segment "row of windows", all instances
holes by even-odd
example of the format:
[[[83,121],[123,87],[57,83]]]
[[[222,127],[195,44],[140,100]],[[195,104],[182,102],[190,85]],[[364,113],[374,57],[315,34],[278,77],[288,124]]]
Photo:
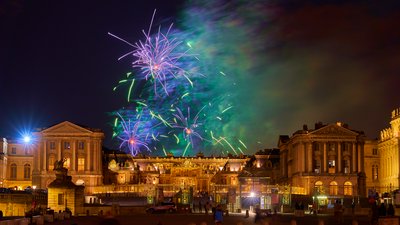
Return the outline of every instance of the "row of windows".
[[[353,195],[353,186],[351,182],[349,181],[345,181],[344,184],[343,194],[346,195]],[[329,194],[332,195],[338,195],[338,184],[336,181],[332,181],[329,185]],[[323,183],[322,181],[317,181],[314,186],[316,192],[317,191],[319,193],[323,193],[325,192],[324,188]]]
[[[66,141],[64,142],[63,143],[63,149],[71,149],[71,142]],[[80,150],[84,150],[85,148],[85,142],[83,141],[79,141],[78,144],[78,149]],[[55,150],[56,148],[56,142],[52,141],[50,142],[49,143],[49,147],[51,150]]]
[[[13,179],[17,179],[17,166],[14,162],[12,165],[11,163],[10,178]],[[31,169],[31,168],[30,164],[25,164],[24,167],[24,179],[30,179]]]
[[[17,153],[17,148],[16,147],[12,147],[11,150],[11,154],[16,155]],[[24,151],[25,155],[27,155],[31,154],[31,150],[29,148],[25,148]]]
[[[337,149],[340,144],[341,149],[345,151],[348,151],[352,149],[353,143],[347,142],[342,143],[330,142],[326,143],[322,142],[313,142],[312,145],[312,149],[315,150],[323,150],[324,148],[325,143],[326,145],[327,150],[332,150],[332,151]]]
[[[85,158],[81,157],[79,157],[78,160],[78,171],[84,171],[85,169]],[[49,170],[53,170],[54,168],[55,158],[53,157],[49,157],[48,163],[49,167]],[[64,167],[68,169],[70,169],[71,165],[71,158],[67,157],[66,159],[65,157]]]

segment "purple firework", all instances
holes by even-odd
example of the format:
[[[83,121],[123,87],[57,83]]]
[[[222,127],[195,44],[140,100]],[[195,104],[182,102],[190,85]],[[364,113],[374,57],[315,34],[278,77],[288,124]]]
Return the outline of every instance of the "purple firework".
[[[135,59],[132,63],[132,67],[141,69],[141,73],[146,80],[153,79],[155,95],[157,93],[157,83],[160,84],[168,96],[167,81],[178,76],[184,76],[192,86],[192,82],[188,76],[188,72],[179,66],[179,60],[183,57],[188,56],[187,51],[183,52],[179,52],[177,48],[182,42],[177,40],[176,38],[169,39],[168,36],[173,25],[172,23],[165,34],[161,32],[161,27],[159,27],[157,34],[152,37],[150,33],[156,11],[155,9],[152,18],[148,32],[142,31],[146,39],[144,42],[140,41],[133,44],[113,34],[109,33],[108,34],[128,44],[134,48],[133,50],[125,54],[118,59],[119,60],[129,55],[135,56]]]
[[[193,148],[193,138],[194,136],[202,140],[205,139],[199,134],[198,129],[198,128],[203,124],[198,122],[199,116],[204,107],[197,113],[195,117],[191,121],[190,114],[190,109],[188,106],[187,112],[187,116],[185,117],[182,112],[179,108],[176,108],[177,114],[173,114],[174,118],[174,122],[170,124],[173,128],[177,128],[182,129],[182,132],[184,137],[186,141],[189,141]]]
[[[129,119],[127,123],[119,113],[117,113],[118,115],[121,119],[122,132],[118,135],[118,139],[122,141],[119,147],[122,148],[126,145],[132,156],[135,156],[139,153],[141,148],[144,148],[148,150],[146,151],[150,151],[150,148],[148,147],[148,143],[150,140],[149,135],[147,132],[139,131],[142,126],[144,126],[144,122],[140,120],[140,116],[136,122],[131,122]]]

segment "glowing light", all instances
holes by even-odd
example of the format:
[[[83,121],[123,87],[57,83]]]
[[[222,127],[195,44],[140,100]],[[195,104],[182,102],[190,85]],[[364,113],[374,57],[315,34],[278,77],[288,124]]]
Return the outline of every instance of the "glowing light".
[[[27,135],[23,137],[23,141],[26,143],[30,143],[31,141],[31,137]]]
[[[251,192],[250,195],[250,197],[255,197],[255,193],[253,192]]]

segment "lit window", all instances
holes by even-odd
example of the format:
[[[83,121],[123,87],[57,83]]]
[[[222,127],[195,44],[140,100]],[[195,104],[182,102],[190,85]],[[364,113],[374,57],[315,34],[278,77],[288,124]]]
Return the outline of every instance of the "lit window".
[[[348,181],[344,183],[344,195],[352,195],[353,193],[352,187],[352,183]]]
[[[50,142],[49,145],[50,145],[50,149],[53,150],[55,149],[55,142]]]
[[[24,179],[30,179],[30,172],[31,168],[29,164],[25,164],[24,167]]]
[[[71,161],[69,157],[67,158],[65,158],[65,160],[64,167],[68,169],[70,169],[70,165]]]
[[[48,162],[48,166],[49,170],[53,170],[54,168],[55,159],[54,156],[50,156]]]
[[[314,186],[314,189],[316,193],[322,194],[323,192],[323,183],[321,181],[317,181]]]
[[[12,179],[16,179],[17,177],[17,166],[14,162],[12,165],[11,163],[10,178]]]
[[[335,160],[329,160],[328,163],[329,171],[327,172],[331,173],[335,173]]]
[[[78,171],[84,171],[85,167],[84,169],[85,163],[85,158],[81,157],[83,158],[78,158]]]

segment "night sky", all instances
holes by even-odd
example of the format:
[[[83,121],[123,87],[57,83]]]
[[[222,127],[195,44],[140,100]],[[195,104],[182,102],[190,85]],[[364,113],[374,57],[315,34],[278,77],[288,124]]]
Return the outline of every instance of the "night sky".
[[[251,50],[244,48],[242,52],[251,53],[251,64],[245,66],[237,64],[238,71],[247,71],[252,74],[240,77],[242,83],[249,85],[237,91],[254,106],[243,110],[248,117],[243,119],[245,130],[253,130],[252,134],[247,133],[250,153],[262,148],[275,148],[280,134],[291,134],[307,123],[311,129],[315,122],[331,123],[341,121],[349,124],[350,128],[364,131],[368,137],[377,138],[381,129],[389,126],[390,112],[400,105],[400,4],[395,1],[322,1],[270,1],[242,6],[247,7],[231,25],[249,28],[247,40],[237,39],[242,43],[263,43]],[[190,29],[191,1],[131,1],[100,3],[95,1],[0,1],[0,136],[17,138],[20,132],[39,127],[47,127],[66,120],[75,123],[104,130],[106,134],[105,145],[112,147],[111,134],[112,118],[109,113],[120,108],[126,103],[124,92],[113,92],[113,88],[130,68],[130,60],[116,60],[129,50],[128,46],[109,36],[107,32],[114,33],[134,43],[143,37],[141,30],[148,28],[153,10],[157,9],[155,24],[183,24]],[[234,31],[225,44],[227,49],[234,48]],[[256,29],[250,29],[255,19]],[[227,9],[235,11],[234,4]],[[205,5],[212,1],[203,1]]]

